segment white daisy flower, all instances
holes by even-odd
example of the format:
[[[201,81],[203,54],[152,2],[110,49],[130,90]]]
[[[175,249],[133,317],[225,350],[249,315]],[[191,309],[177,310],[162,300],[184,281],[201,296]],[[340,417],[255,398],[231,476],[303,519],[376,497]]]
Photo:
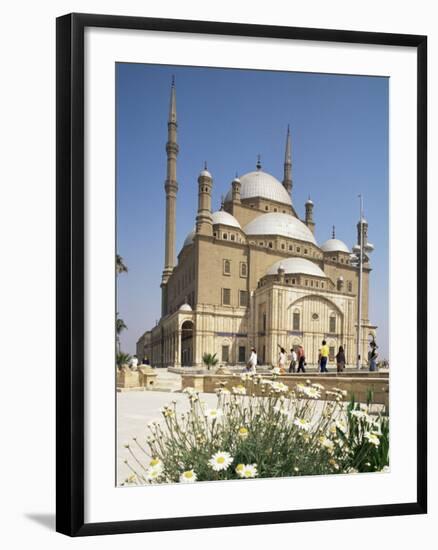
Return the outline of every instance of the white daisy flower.
[[[235,387],[232,387],[232,392],[237,395],[246,395],[246,389],[243,385],[239,385]]]
[[[324,386],[322,384],[316,383],[310,384],[313,385],[311,386],[319,390],[324,390]]]
[[[303,392],[306,396],[311,398],[316,399],[320,398],[321,394],[319,390],[317,388],[310,386],[306,386],[308,387],[304,387]]]
[[[179,480],[182,483],[192,483],[196,481],[197,481],[197,476],[193,469],[189,470],[187,470],[182,473]]]
[[[163,469],[163,462],[158,458],[152,458],[149,464],[149,467],[159,469]]]
[[[324,447],[329,450],[333,450],[334,446],[334,445],[333,441],[328,438],[324,436],[319,437],[319,441],[323,447]]]
[[[162,470],[158,468],[151,467],[147,470],[146,474],[147,480],[151,481],[155,481],[156,480],[161,476],[162,472]]]
[[[278,393],[283,392],[287,392],[289,388],[284,384],[280,382],[272,382],[271,387],[274,392]]]
[[[223,411],[219,408],[217,409],[207,409],[204,414],[209,420],[219,420],[223,415]]]
[[[233,457],[227,452],[216,452],[211,458],[208,462],[214,471],[220,471],[225,470],[229,467],[233,460]]]
[[[370,443],[377,447],[378,446],[380,445],[380,441],[378,436],[375,433],[367,432],[364,435],[365,439],[367,439],[369,443]]]
[[[238,466],[241,466],[238,471],[236,467],[236,470],[238,474],[241,478],[253,478],[257,476],[258,474],[257,469],[257,465],[255,464],[245,464],[241,465]]]
[[[247,428],[243,426],[241,426],[238,430],[238,434],[239,438],[243,440],[247,439],[249,432]]]
[[[295,418],[293,422],[293,424],[299,428],[300,429],[305,431],[309,431],[310,429],[310,424],[306,419],[300,418]]]

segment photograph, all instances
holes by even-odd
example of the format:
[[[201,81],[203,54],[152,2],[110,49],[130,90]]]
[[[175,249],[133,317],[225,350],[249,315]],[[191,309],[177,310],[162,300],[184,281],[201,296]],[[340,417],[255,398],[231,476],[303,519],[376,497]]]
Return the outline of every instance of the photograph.
[[[377,474],[389,471],[389,207],[388,154],[389,79],[381,76],[353,75],[162,65],[120,62],[116,64],[116,261],[115,348],[117,469],[116,485],[123,488],[158,484],[340,474]],[[406,340],[406,355],[416,356]]]

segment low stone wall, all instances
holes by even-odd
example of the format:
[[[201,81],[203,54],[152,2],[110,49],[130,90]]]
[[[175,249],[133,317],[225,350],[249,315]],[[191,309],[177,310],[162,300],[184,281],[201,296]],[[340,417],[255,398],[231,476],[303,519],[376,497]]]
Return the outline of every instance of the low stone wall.
[[[128,367],[124,367],[117,371],[117,390],[128,390],[135,389],[150,390],[154,389],[155,381],[156,383],[157,373],[150,367],[138,367],[137,370],[132,370]]]
[[[373,397],[373,403],[384,405],[389,413],[389,378],[384,376],[374,377],[366,375],[362,377],[358,376],[336,375],[332,376],[325,374],[306,374],[302,375],[292,374],[277,376],[275,380],[281,382],[293,390],[298,383],[304,384],[308,380],[312,383],[321,383],[327,391],[335,387],[347,391],[344,401],[350,401],[352,397],[359,402],[366,402],[370,390]],[[227,387],[230,391],[233,386],[244,385],[248,395],[262,396],[261,386],[250,381],[243,382],[239,376],[233,375],[211,375],[187,374],[182,376],[182,389],[193,386],[198,392],[213,393],[220,387]],[[323,390],[321,399],[329,399]],[[265,376],[266,379],[272,379],[272,376]]]

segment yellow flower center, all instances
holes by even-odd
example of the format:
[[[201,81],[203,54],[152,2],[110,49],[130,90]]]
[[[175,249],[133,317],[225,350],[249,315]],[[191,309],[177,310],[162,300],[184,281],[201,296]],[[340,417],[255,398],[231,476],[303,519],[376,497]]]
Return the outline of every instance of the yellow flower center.
[[[221,464],[225,462],[225,458],[221,456],[217,458],[217,463]]]

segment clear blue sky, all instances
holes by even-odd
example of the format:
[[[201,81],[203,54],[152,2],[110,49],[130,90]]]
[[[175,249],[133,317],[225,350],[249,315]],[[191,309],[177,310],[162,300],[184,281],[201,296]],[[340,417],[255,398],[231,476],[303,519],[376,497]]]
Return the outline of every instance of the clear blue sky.
[[[236,172],[240,175],[255,169],[257,153],[261,154],[263,169],[282,180],[286,129],[290,122],[292,137],[293,176],[293,203],[300,216],[304,217],[304,203],[309,194],[315,204],[316,237],[319,244],[330,238],[332,225],[336,225],[336,235],[350,247],[355,243],[359,192],[364,195],[366,217],[369,223],[369,239],[375,246],[372,261],[370,300],[370,320],[379,326],[378,340],[382,357],[388,354],[388,78],[164,66],[119,63],[116,68],[117,112],[117,248],[128,266],[130,273],[119,276],[118,285],[118,312],[129,328],[122,334],[122,349],[134,354],[136,339],[159,319],[161,299],[160,283],[164,257],[164,233],[167,120],[171,79],[175,74],[177,97],[179,155],[177,173],[179,188],[177,200],[177,253],[194,223],[197,206],[197,177],[206,159],[213,178],[213,209],[219,209],[221,195],[226,193]]]

